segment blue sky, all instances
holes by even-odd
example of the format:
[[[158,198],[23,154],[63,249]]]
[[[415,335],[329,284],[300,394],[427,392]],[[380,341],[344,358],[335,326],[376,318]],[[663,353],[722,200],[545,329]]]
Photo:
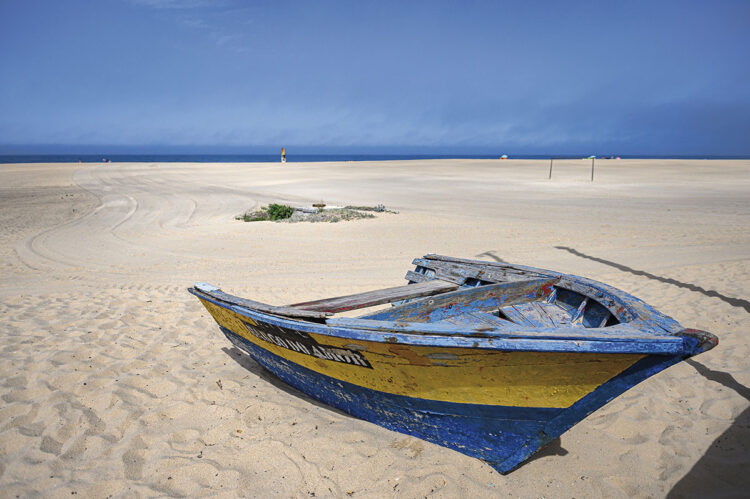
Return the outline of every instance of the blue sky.
[[[135,146],[144,152],[162,147],[207,146],[261,150],[282,145],[319,150],[334,149],[539,153],[750,155],[750,1],[638,1],[594,2],[409,1],[69,0],[0,0],[0,145],[42,144]]]

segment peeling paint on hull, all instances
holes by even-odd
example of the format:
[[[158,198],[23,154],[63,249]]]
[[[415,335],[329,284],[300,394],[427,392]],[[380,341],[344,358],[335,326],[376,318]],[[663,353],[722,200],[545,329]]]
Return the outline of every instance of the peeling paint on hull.
[[[222,331],[233,344],[247,353],[262,366],[291,386],[329,405],[390,430],[414,436],[482,460],[502,474],[508,473],[536,452],[589,414],[634,385],[680,360],[681,358],[647,357],[601,386],[569,408],[514,407],[444,402],[391,394],[362,387],[321,374],[291,362],[262,348],[222,327]]]

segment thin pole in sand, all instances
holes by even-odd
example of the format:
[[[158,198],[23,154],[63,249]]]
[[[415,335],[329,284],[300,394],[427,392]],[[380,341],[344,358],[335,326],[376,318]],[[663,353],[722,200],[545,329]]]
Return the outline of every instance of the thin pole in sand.
[[[595,181],[594,180],[594,170],[595,158],[592,158],[591,171],[591,182]]]
[[[551,179],[553,163],[553,159],[555,158],[551,158],[550,161],[550,165],[548,179]]]

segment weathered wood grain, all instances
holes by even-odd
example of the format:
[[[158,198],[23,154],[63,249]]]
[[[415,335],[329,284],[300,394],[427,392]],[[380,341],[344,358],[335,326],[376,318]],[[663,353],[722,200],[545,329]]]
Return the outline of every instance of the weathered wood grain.
[[[535,306],[539,308],[548,317],[551,324],[554,324],[550,327],[560,327],[567,326],[570,322],[571,317],[568,312],[553,302],[549,303],[543,302],[535,302]]]
[[[546,328],[563,327],[570,327],[571,319],[570,315],[555,304],[543,302],[529,302],[531,303],[517,304],[501,308],[500,311],[515,323],[532,327]]]
[[[414,259],[413,264],[419,266],[432,270],[435,274],[437,278],[448,280],[462,284],[468,279],[478,279],[490,282],[506,282],[521,281],[546,276],[537,272],[528,272],[508,267],[495,269],[449,262],[427,259]]]
[[[428,322],[442,320],[451,315],[463,314],[468,312],[497,309],[502,306],[535,300],[551,292],[553,285],[558,281],[555,279],[535,279],[524,281],[501,283],[463,289],[392,307],[391,309],[367,315],[361,318],[397,321],[407,320],[411,322]]]
[[[320,311],[333,313],[362,308],[403,300],[433,295],[457,289],[458,285],[454,283],[433,279],[415,284],[396,287],[326,299],[293,304],[288,306],[297,309]]]
[[[528,306],[524,307],[524,305],[531,305],[529,304],[518,304],[517,306],[513,305],[503,307],[499,310],[513,322],[521,326],[536,327],[553,327],[553,325],[547,323],[541,319],[541,314],[538,314],[533,308]]]
[[[405,279],[411,282],[415,283],[419,283],[429,281],[435,279],[434,273],[430,275],[417,272],[410,270],[406,274]]]
[[[500,318],[490,313],[478,312],[470,312],[465,314],[449,316],[434,324],[449,324],[455,326],[459,326],[479,332],[487,330],[491,330],[500,328],[517,327],[517,325],[509,321]]]
[[[462,264],[485,268],[502,269],[524,272],[537,275],[541,273],[541,274],[550,276],[554,275],[559,276],[564,275],[558,272],[547,271],[532,267],[513,264],[509,264],[504,262],[492,262],[466,259],[434,254],[426,254],[423,259],[457,264]]]

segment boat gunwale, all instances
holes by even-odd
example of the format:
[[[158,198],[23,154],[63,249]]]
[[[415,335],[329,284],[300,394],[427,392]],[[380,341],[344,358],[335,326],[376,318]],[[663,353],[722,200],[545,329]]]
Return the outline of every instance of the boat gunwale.
[[[308,333],[353,340],[439,348],[465,348],[508,352],[519,351],[562,353],[601,353],[626,354],[693,355],[697,341],[691,337],[659,334],[644,338],[585,338],[565,339],[553,337],[509,337],[506,330],[490,330],[467,334],[467,327],[430,323],[403,323],[403,329],[377,329],[338,325],[336,318],[331,323],[313,322],[275,315],[214,298],[210,294],[191,287],[188,291],[195,296],[253,320]],[[538,333],[544,330],[537,328],[528,328]],[[588,332],[600,328],[587,328]],[[550,332],[560,328],[549,328]]]

